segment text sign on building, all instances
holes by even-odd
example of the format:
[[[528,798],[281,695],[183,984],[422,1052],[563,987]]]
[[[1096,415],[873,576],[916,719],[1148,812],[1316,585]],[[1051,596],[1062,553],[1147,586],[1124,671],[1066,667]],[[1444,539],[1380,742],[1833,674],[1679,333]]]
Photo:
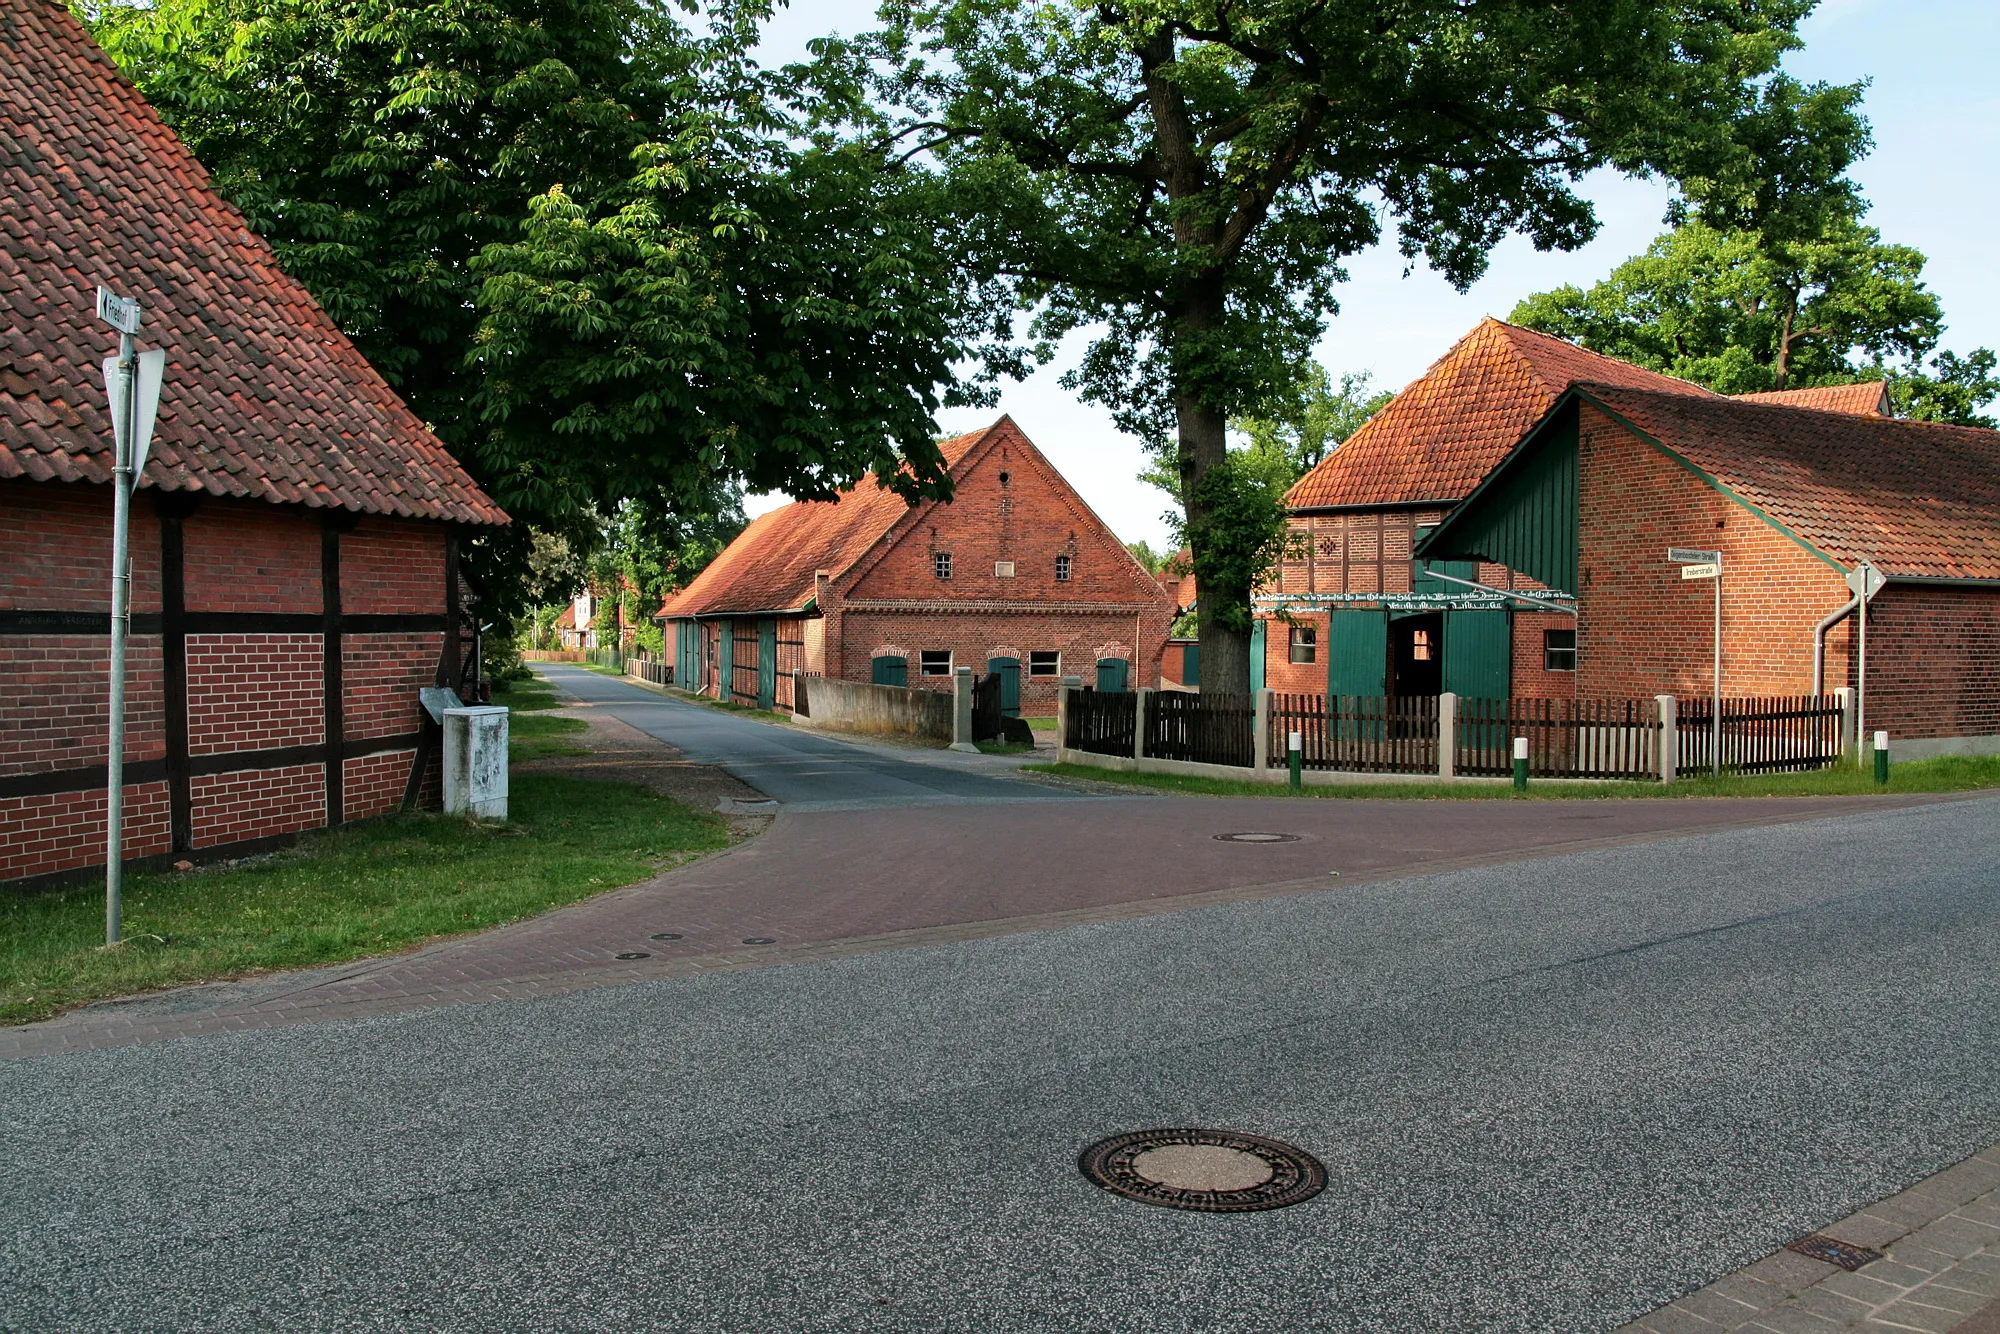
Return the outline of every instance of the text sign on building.
[[[1668,549],[1667,558],[1670,563],[1686,565],[1691,564],[1712,564],[1719,563],[1722,554],[1718,551],[1714,550],[1679,548]]]
[[[1681,569],[1681,577],[1685,580],[1708,579],[1719,577],[1720,572],[1720,565],[1711,562],[1684,564]]]

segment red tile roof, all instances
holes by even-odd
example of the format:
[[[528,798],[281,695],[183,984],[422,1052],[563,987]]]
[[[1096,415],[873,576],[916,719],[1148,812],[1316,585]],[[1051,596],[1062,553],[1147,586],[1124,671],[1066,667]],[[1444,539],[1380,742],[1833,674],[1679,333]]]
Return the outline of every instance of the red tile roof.
[[[1893,415],[1890,409],[1885,382],[1875,381],[1805,389],[1772,391],[1732,396],[1742,401],[1783,405],[1856,415],[1885,417]]]
[[[658,615],[669,617],[739,612],[799,610],[815,595],[817,571],[824,570],[837,579],[865,556],[910,509],[899,494],[879,486],[871,473],[830,501],[795,502],[758,517],[686,587],[667,597]],[[939,444],[948,467],[955,470],[977,444],[1007,423],[1005,418],[991,427],[947,439]]]
[[[1811,546],[1847,567],[1868,558],[1890,575],[1917,578],[2000,579],[2000,431],[1804,409],[1736,399],[1650,392],[1617,386],[1579,385],[1577,389],[1741,496]]]
[[[1437,502],[1451,503],[1466,497],[1573,383],[1583,380],[1653,389],[1693,396],[1714,396],[1699,386],[1577,347],[1561,339],[1489,318],[1482,322],[1289,491],[1286,503],[1295,510]]]
[[[145,485],[161,489],[480,524],[506,523],[508,518],[474,483],[228,204],[209,187],[207,173],[61,5],[42,0],[0,0],[0,189],[7,221],[0,233],[0,402],[0,478],[109,483],[112,445],[99,362],[117,349],[116,334],[94,318],[95,288],[101,283],[145,303],[139,342],[168,352],[166,379]]]

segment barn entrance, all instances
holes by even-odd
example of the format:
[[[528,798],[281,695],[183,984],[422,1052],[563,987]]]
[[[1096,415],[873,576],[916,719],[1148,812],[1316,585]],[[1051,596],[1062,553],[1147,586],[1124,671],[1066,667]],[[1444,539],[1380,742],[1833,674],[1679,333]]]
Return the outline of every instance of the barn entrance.
[[[1443,687],[1443,616],[1440,612],[1395,617],[1390,624],[1390,674],[1388,694],[1401,698],[1439,695]]]

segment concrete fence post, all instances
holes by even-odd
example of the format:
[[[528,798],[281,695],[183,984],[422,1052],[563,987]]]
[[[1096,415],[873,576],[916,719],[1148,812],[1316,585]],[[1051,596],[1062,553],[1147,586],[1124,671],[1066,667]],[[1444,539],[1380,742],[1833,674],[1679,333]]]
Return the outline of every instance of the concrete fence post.
[[[1852,756],[1859,762],[1860,743],[1856,733],[1857,722],[1854,689],[1843,685],[1833,692],[1838,700],[1841,714],[1839,748],[1843,757]]]
[[[1253,766],[1259,778],[1268,772],[1270,765],[1270,720],[1273,692],[1269,689],[1259,689],[1254,695],[1253,744]]]
[[[953,740],[949,747],[953,751],[978,753],[978,748],[973,741],[973,681],[971,667],[959,665],[954,672]]]
[[[1655,696],[1659,714],[1659,733],[1658,752],[1659,774],[1662,784],[1673,784],[1678,778],[1678,717],[1676,697],[1669,693]]]
[[[1058,684],[1056,722],[1058,756],[1069,747],[1069,730],[1068,723],[1073,695],[1081,689],[1081,680],[1079,676],[1070,675],[1061,677]]]
[[[1145,758],[1146,744],[1147,709],[1151,697],[1155,692],[1150,688],[1140,687],[1133,692],[1135,701],[1134,710],[1135,727],[1133,756],[1136,760]]]
[[[1438,698],[1437,750],[1437,768],[1440,779],[1449,781],[1455,777],[1455,756],[1458,713],[1458,696],[1452,692],[1442,692]]]

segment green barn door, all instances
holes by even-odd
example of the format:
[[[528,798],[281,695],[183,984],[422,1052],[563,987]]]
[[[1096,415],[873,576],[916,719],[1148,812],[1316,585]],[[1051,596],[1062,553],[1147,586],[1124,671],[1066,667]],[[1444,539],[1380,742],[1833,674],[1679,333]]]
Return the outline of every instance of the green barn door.
[[[1003,716],[1020,717],[1020,663],[1018,659],[1009,657],[988,658],[987,665],[989,673],[999,673],[1002,679],[1001,690],[1001,703]]]
[[[1465,700],[1508,700],[1511,686],[1511,616],[1507,611],[1455,610],[1445,612],[1443,688]],[[1511,742],[1505,724],[1468,722],[1468,707],[1460,705],[1459,743],[1462,747],[1489,752],[1480,761],[1486,766],[1503,765]]]
[[[777,652],[776,647],[776,620],[766,618],[760,622],[758,644],[758,694],[757,707],[764,710],[771,710],[775,708]]]
[[[1386,671],[1388,651],[1388,618],[1385,612],[1374,610],[1335,610],[1330,613],[1327,652],[1329,696],[1383,696],[1386,692]]]
[[[899,656],[885,656],[871,658],[871,682],[878,685],[907,686],[907,658]]]
[[[718,654],[717,699],[726,702],[731,700],[734,688],[734,622],[726,619],[718,621]]]
[[[1121,658],[1105,658],[1097,661],[1095,689],[1101,693],[1115,693],[1127,691],[1128,686],[1128,662]]]

